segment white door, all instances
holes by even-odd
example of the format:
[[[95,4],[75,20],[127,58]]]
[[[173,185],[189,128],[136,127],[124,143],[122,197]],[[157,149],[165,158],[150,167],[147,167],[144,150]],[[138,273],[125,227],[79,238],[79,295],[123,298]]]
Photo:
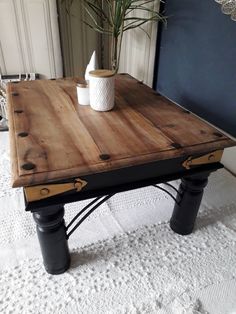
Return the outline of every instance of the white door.
[[[3,75],[7,74],[30,73],[39,73],[41,78],[53,78],[62,77],[62,62],[58,24],[56,0],[0,0],[0,73]]]

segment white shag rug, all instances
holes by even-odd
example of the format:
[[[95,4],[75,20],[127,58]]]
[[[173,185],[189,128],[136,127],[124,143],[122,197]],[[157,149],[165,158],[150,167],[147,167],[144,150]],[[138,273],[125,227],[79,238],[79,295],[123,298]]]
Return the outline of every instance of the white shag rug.
[[[49,275],[44,270],[35,231],[35,226],[30,213],[25,213],[21,189],[9,189],[9,159],[7,133],[0,133],[1,148],[0,167],[1,171],[0,188],[0,313],[75,313],[92,314],[96,313],[175,314],[232,314],[236,312],[236,179],[224,169],[212,174],[200,211],[195,232],[188,236],[182,237],[172,232],[168,223],[174,203],[162,191],[149,187],[116,195],[94,213],[77,231],[68,242],[72,253],[72,264],[70,270],[64,274],[56,276]],[[66,222],[70,220],[87,201],[66,205]],[[176,187],[179,182],[174,182]]]

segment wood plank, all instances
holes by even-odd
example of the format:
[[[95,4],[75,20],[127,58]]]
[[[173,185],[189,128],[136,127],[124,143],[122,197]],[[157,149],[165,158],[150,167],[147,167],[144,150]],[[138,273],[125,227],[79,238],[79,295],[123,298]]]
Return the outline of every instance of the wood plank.
[[[130,79],[129,85],[132,90],[137,92],[130,93],[127,89],[127,80],[119,80],[119,92],[122,96],[123,100],[128,106],[133,108],[149,120],[167,136],[173,143],[177,143],[183,147],[202,144],[216,141],[227,138],[223,134],[188,111],[175,104],[163,97],[159,95],[143,84],[139,84],[136,80]],[[136,96],[138,92],[138,97]]]
[[[117,75],[116,80],[116,105],[113,111],[107,112],[95,112],[88,106],[77,106],[76,87],[77,79],[32,81],[8,85],[8,105],[10,125],[11,152],[13,186],[29,186],[42,183],[52,182],[56,180],[102,172],[159,160],[169,159],[192,154],[198,154],[236,145],[233,141],[217,130],[189,112],[158,95],[151,89],[127,75]],[[110,156],[109,160],[104,160],[100,157],[105,154]],[[24,169],[27,164],[36,166],[31,169]]]

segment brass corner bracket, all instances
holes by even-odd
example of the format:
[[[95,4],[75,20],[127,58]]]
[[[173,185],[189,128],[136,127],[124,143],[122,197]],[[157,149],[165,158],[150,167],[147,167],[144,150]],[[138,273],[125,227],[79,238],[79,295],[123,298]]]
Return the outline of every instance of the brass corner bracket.
[[[24,189],[26,198],[28,202],[31,202],[40,200],[44,199],[67,192],[74,190],[78,192],[82,190],[87,184],[88,183],[84,180],[77,178],[78,179],[74,179],[74,181],[69,183],[64,183],[52,184],[33,186],[25,187]]]
[[[218,162],[221,160],[223,154],[223,150],[216,150],[216,151],[206,154],[203,155],[199,157],[188,157],[187,160],[184,161],[182,165],[184,168],[189,169],[193,166],[195,166],[207,164]]]

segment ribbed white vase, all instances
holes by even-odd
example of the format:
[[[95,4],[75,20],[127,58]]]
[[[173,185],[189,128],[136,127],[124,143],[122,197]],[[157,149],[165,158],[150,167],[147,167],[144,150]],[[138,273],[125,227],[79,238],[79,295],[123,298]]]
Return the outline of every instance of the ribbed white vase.
[[[89,73],[90,100],[90,104],[91,108],[97,111],[107,111],[111,110],[114,106],[114,72],[113,72],[109,70],[95,70],[90,72]]]

